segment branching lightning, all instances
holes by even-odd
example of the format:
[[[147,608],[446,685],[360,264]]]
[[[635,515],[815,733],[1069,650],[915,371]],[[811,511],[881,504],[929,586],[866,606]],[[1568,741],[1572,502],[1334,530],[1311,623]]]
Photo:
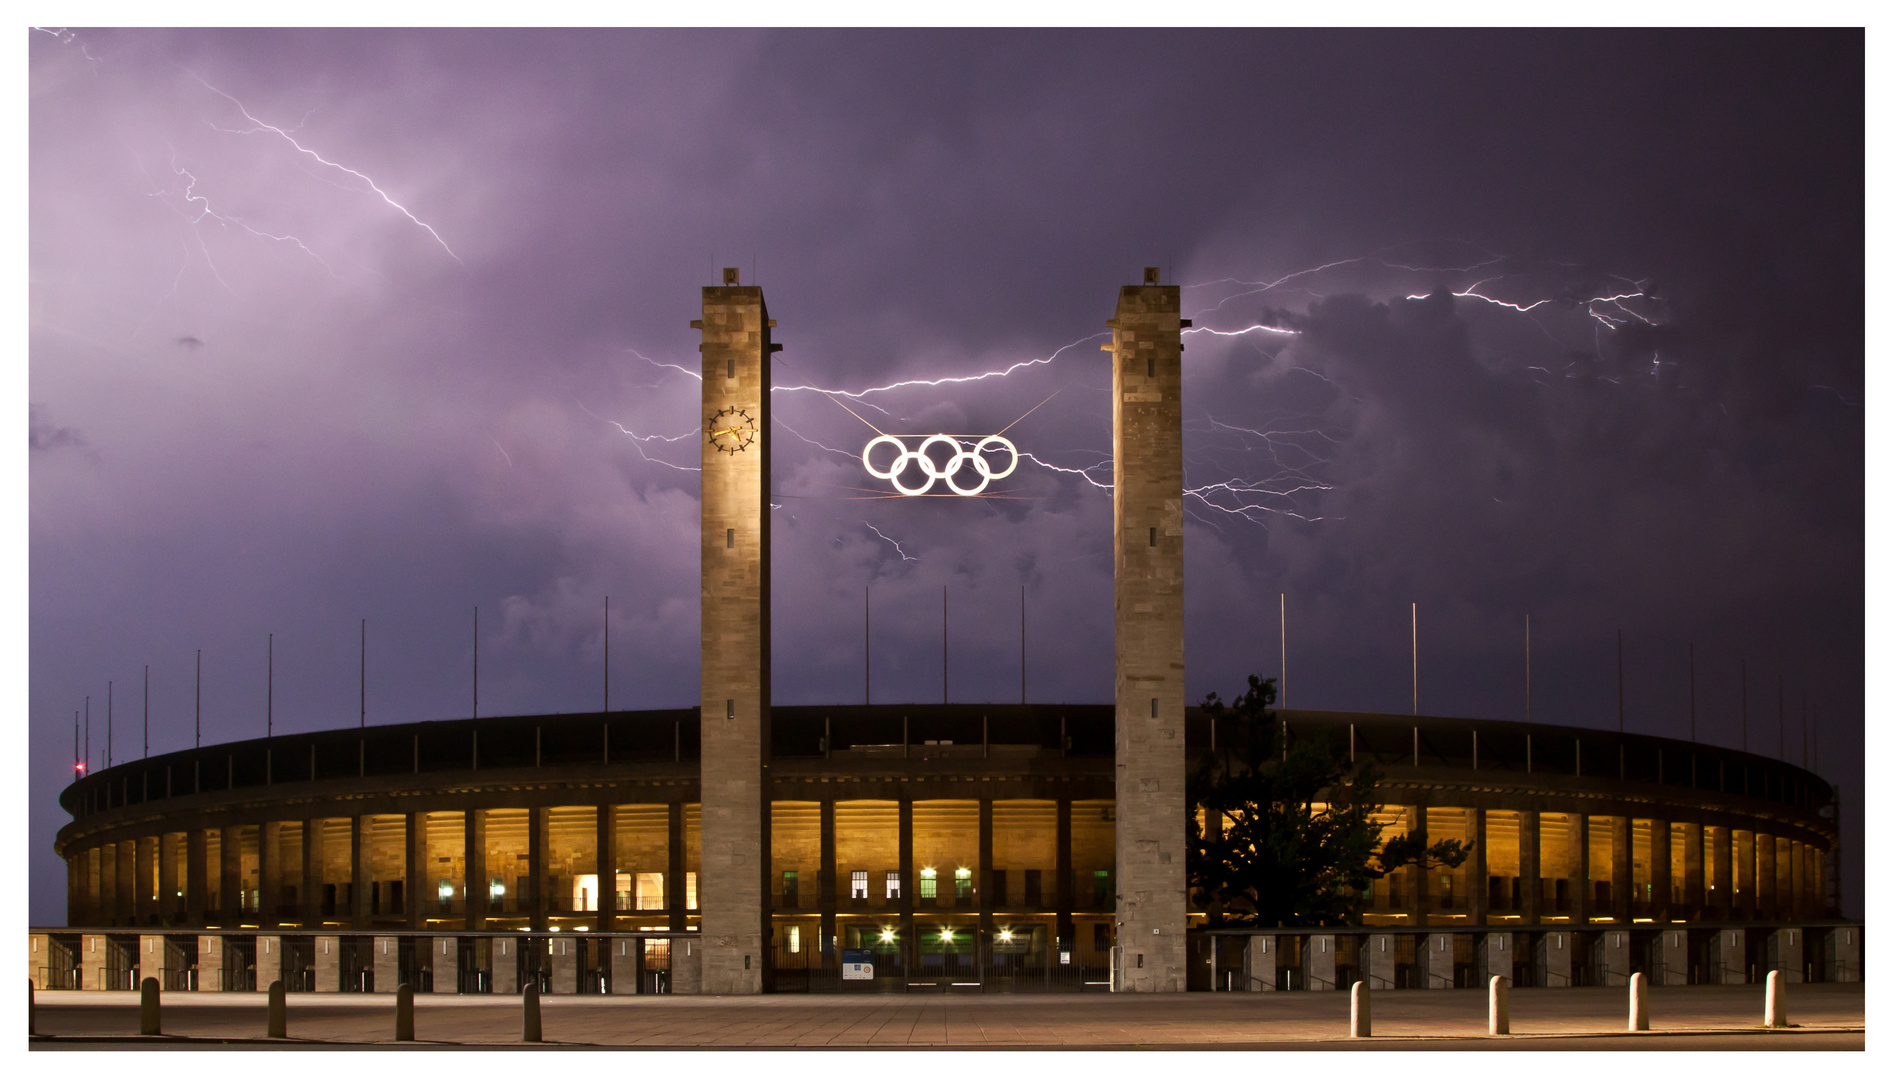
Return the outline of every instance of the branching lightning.
[[[916,558],[907,555],[898,541],[884,534],[870,522],[862,522],[882,540],[891,545],[903,561],[912,562],[920,561]]]
[[[1312,402],[1313,417],[1256,422],[1229,415],[1227,403],[1216,404],[1212,413],[1196,405],[1187,427],[1193,442],[1185,487],[1189,515],[1212,525],[1234,518],[1261,525],[1278,518],[1314,522],[1333,519],[1322,497],[1337,490],[1329,468],[1352,432],[1344,408],[1334,413],[1318,402],[1358,403],[1346,371],[1326,370],[1293,351],[1307,330],[1292,306],[1275,305],[1259,314],[1230,318],[1241,300],[1286,293],[1322,300],[1323,275],[1343,274],[1340,291],[1416,301],[1442,293],[1527,321],[1532,338],[1539,334],[1567,352],[1561,366],[1525,344],[1510,369],[1548,389],[1556,379],[1586,379],[1630,387],[1640,378],[1667,378],[1677,361],[1661,356],[1648,357],[1647,375],[1625,381],[1585,360],[1605,355],[1604,337],[1627,326],[1662,326],[1666,306],[1649,281],[1608,274],[1586,276],[1582,267],[1545,261],[1527,263],[1475,248],[1465,259],[1401,257],[1390,250],[1334,260],[1267,279],[1224,278],[1183,286],[1185,299],[1200,298],[1188,316],[1232,325],[1190,326],[1183,334],[1213,340],[1274,338],[1283,344],[1259,350],[1257,377],[1276,378],[1292,373],[1310,376],[1320,385],[1280,383],[1286,401]],[[1002,364],[974,373],[900,379],[856,389],[801,383],[774,386],[781,394],[814,393],[827,397],[877,434],[887,424],[868,421],[861,406],[892,418],[900,405],[873,401],[892,395],[999,382],[1045,369],[1086,343],[1108,336],[1102,333],[1078,338],[1043,356]],[[1108,452],[1076,446],[1040,446],[1019,449],[1019,458],[1055,480],[1074,476],[1098,492],[1112,492],[1113,460]],[[857,454],[778,419],[784,430],[816,450],[850,460]],[[1387,274],[1435,279],[1431,288],[1386,288]],[[702,377],[689,366],[660,361],[628,348],[626,352],[654,366]],[[1065,466],[1054,459],[1078,454],[1091,463]],[[1095,390],[1093,374],[1065,383]],[[1819,387],[1849,405],[1856,404],[1830,388]],[[1595,342],[1579,348],[1574,342],[1593,337]]]
[[[336,276],[333,268],[299,238],[290,234],[277,235],[256,228],[237,216],[218,212],[212,208],[209,197],[197,192],[198,179],[190,170],[179,164],[174,156],[170,164],[173,174],[184,181],[183,191],[175,193],[166,188],[147,193],[155,198],[176,193],[191,211],[179,211],[191,225],[198,225],[208,218],[222,225],[236,227],[257,238],[292,244],[313,259],[332,275]],[[210,264],[209,252],[204,249],[205,263]],[[218,280],[228,289],[228,285],[218,274]],[[213,275],[217,271],[212,264]],[[201,236],[198,242],[202,248]]]
[[[229,101],[248,121],[257,126],[249,131],[231,131],[235,134],[273,133],[289,143],[297,151],[308,156],[323,165],[357,178],[386,203],[429,234],[456,263],[465,264],[432,226],[421,220],[406,207],[395,200],[370,177],[359,171],[323,157],[320,153],[300,143],[287,130],[267,123],[252,115],[238,99],[208,82],[194,72],[189,72],[193,78],[207,89]]]
[[[694,428],[689,432],[678,436],[641,435],[615,420],[599,416],[580,402],[578,408],[594,418],[610,424],[632,441],[632,446],[645,461],[666,466],[679,471],[701,472],[701,466],[694,467],[678,465],[650,455],[644,451],[642,444],[652,442],[676,443],[688,439],[693,439],[700,434],[701,428]]]

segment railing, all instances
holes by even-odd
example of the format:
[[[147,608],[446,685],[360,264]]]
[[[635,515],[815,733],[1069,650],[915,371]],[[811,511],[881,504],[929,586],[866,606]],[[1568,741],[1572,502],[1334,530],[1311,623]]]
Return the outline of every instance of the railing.
[[[81,967],[62,967],[56,968],[41,966],[39,970],[39,982],[42,987],[49,990],[77,990],[82,988]]]

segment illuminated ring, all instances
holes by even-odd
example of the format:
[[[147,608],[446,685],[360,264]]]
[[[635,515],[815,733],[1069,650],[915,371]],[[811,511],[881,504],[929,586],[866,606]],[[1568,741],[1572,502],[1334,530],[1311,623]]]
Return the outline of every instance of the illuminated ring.
[[[1010,441],[999,435],[990,435],[981,440],[976,446],[973,451],[979,470],[989,479],[1001,479],[1011,475],[1019,462],[1019,453]],[[1004,470],[999,472],[992,472],[983,457],[988,443],[995,443],[1011,455],[1011,460]]]
[[[986,436],[968,450],[956,435],[936,434],[925,438],[917,450],[907,448],[900,436],[882,434],[869,442],[862,452],[863,467],[874,477],[891,481],[897,491],[904,495],[928,494],[936,481],[944,479],[954,493],[965,496],[982,494],[991,480],[1009,476],[1016,468],[1020,456],[1013,443],[999,435]],[[875,469],[870,460],[873,450],[882,443],[889,443],[900,451],[886,471]],[[983,456],[989,449],[1004,449],[1011,456],[1006,468],[997,472]],[[937,442],[943,442],[953,450],[953,455],[942,465],[936,464],[926,451]],[[908,467],[916,464],[924,474],[925,483],[909,488],[900,478]],[[969,464],[979,475],[979,483],[973,487],[961,487],[956,475]]]

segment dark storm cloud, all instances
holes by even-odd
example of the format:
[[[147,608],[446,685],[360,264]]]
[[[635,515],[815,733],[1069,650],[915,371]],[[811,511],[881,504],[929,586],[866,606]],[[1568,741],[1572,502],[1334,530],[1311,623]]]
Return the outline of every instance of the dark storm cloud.
[[[1093,702],[1110,694],[1109,367],[1098,346],[1118,288],[1160,264],[1196,323],[1185,358],[1190,697],[1277,666],[1279,595],[1286,592],[1293,706],[1407,709],[1409,604],[1418,603],[1425,711],[1513,717],[1522,707],[1521,620],[1533,616],[1539,720],[1614,724],[1614,633],[1627,633],[1630,726],[1686,735],[1686,647],[1697,643],[1703,738],[1737,743],[1736,664],[1808,692],[1823,721],[1822,765],[1855,793],[1863,691],[1863,53],[1858,33],[98,31],[30,39],[32,917],[52,921],[62,878],[49,855],[73,709],[151,663],[154,750],[189,743],[194,650],[205,649],[205,739],[260,734],[266,634],[275,633],[275,725],[287,731],[354,722],[364,618],[370,724],[466,714],[478,606],[481,713],[595,709],[603,700],[603,597],[610,596],[613,706],[692,705],[697,692],[698,289],[729,265],[763,285],[778,328],[775,461],[776,701],[850,702],[862,694],[862,606],[872,591],[875,701],[931,700],[940,693],[940,589],[950,591],[953,698],[1008,701],[1018,695],[1020,589],[1030,697]],[[986,434],[1008,431],[1030,456],[993,500],[886,499],[857,456],[873,432]],[[863,392],[897,382],[1004,371],[1003,377]]]

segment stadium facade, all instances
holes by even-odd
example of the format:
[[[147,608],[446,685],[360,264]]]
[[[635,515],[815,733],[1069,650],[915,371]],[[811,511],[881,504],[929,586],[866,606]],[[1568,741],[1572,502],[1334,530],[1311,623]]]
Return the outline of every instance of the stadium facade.
[[[697,709],[457,720],[278,736],[151,757],[84,776],[60,795],[73,820],[55,840],[68,869],[67,927],[30,930],[29,974],[41,988],[127,988],[145,976],[177,989],[393,990],[400,982],[436,992],[746,993],[799,990],[1108,989],[1136,992],[1460,986],[1500,973],[1531,986],[1615,984],[1642,970],[1658,983],[1862,978],[1862,927],[1839,918],[1835,794],[1818,776],[1778,760],[1678,740],[1500,721],[1280,710],[1289,738],[1321,737],[1382,771],[1387,830],[1469,842],[1472,857],[1460,868],[1401,868],[1373,885],[1359,927],[1210,928],[1188,897],[1186,771],[1217,734],[1183,699],[1180,294],[1151,271],[1120,294],[1112,332],[1116,601],[1116,702],[1104,705],[772,706],[769,697],[768,393],[774,328],[759,288],[726,278],[703,293],[702,706]]]

